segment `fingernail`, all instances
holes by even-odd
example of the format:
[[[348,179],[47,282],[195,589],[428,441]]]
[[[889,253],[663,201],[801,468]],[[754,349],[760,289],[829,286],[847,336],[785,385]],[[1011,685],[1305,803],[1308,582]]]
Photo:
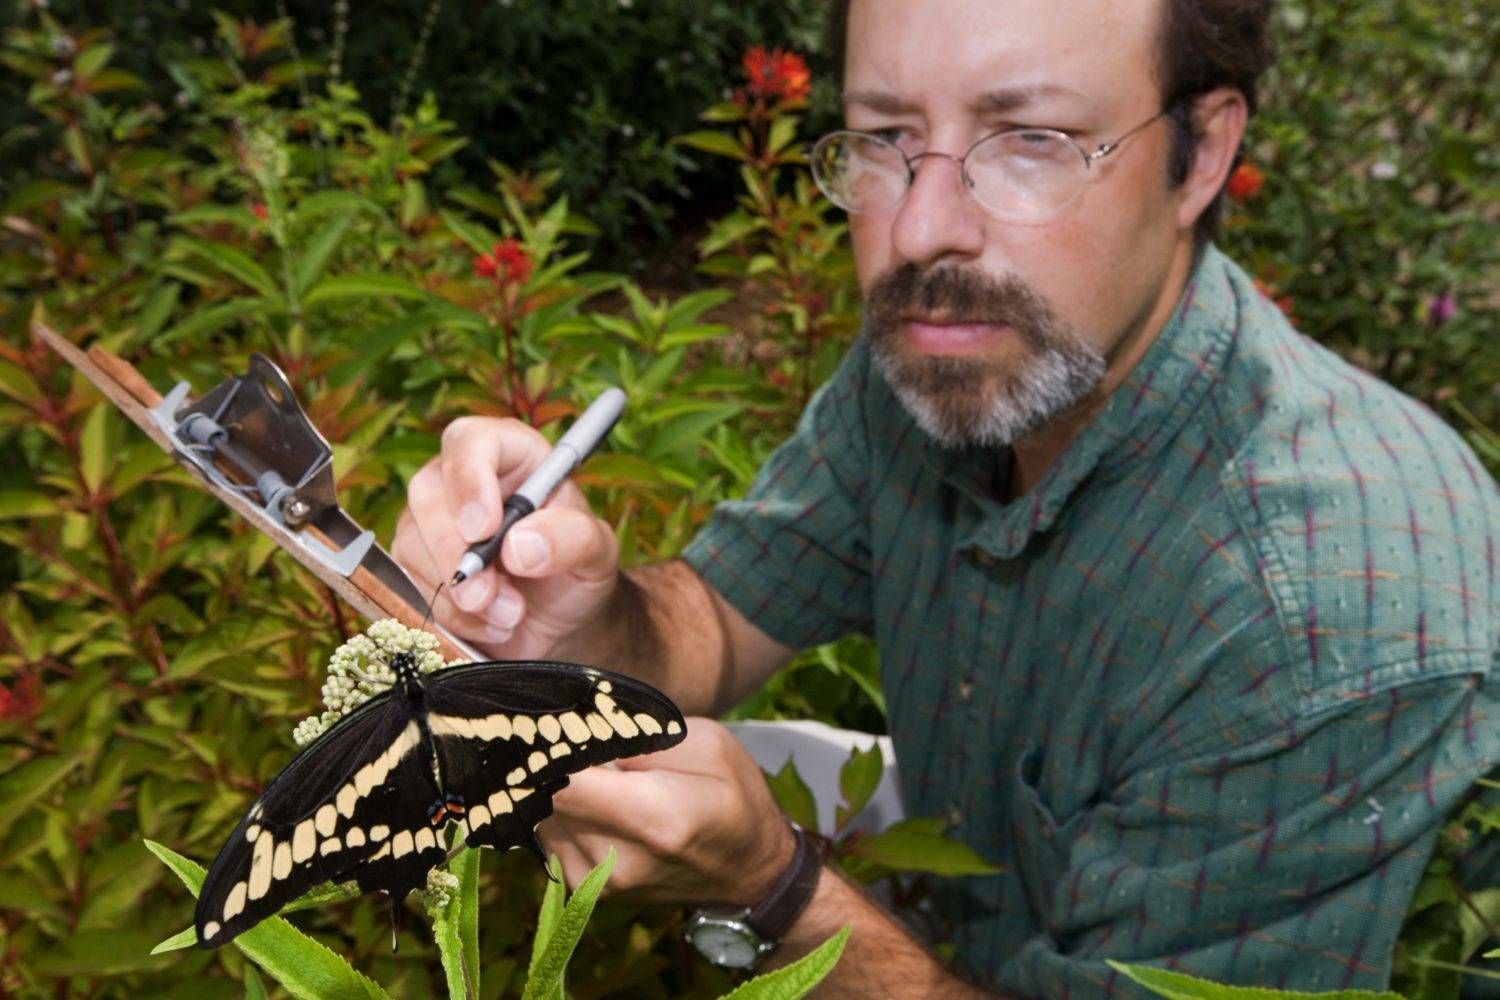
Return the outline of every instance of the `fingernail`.
[[[452,590],[452,595],[455,602],[461,609],[471,613],[479,610],[490,597],[490,589],[486,580],[482,577],[471,577],[460,584]]]
[[[510,562],[518,571],[529,571],[544,564],[550,555],[550,549],[544,538],[534,530],[518,528],[510,533],[511,556]]]
[[[513,633],[513,629],[509,628],[502,628],[491,625],[485,628],[484,634],[486,643],[497,645],[505,643],[509,641]]]
[[[484,616],[491,625],[503,628],[508,632],[513,629],[519,622],[523,608],[522,602],[516,595],[502,591],[490,605]]]
[[[477,502],[472,501],[464,504],[460,511],[458,522],[461,533],[466,540],[472,542],[482,541],[485,537],[484,533],[487,523],[487,512],[483,505]]]

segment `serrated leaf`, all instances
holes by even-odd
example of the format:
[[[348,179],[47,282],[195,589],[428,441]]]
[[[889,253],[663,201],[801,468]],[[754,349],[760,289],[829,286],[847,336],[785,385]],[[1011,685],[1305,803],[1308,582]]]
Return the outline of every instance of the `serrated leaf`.
[[[431,297],[429,293],[408,281],[396,277],[379,274],[347,274],[325,278],[309,290],[303,301],[304,307],[336,300],[359,298],[383,300],[390,298],[414,301],[428,301]]]
[[[948,877],[997,874],[1005,870],[986,861],[969,846],[945,837],[911,829],[893,827],[883,832],[859,839],[851,845],[848,852],[857,857],[880,864],[897,871],[929,873]]]
[[[866,751],[854,746],[848,759],[841,768],[839,781],[841,794],[844,801],[843,816],[846,819],[857,814],[863,809],[878,786],[884,771],[884,760],[880,746],[877,741]]]
[[[792,759],[788,758],[781,770],[774,775],[767,773],[766,780],[774,799],[786,815],[805,830],[815,832],[819,830],[816,801],[811,791],[796,770]]]
[[[607,855],[582,881],[566,905],[540,957],[534,966],[523,994],[523,1000],[547,1000],[560,995],[567,964],[570,959],[587,922],[615,864],[616,855],[612,845]]]
[[[1232,986],[1215,983],[1173,971],[1144,966],[1129,965],[1112,960],[1106,960],[1110,966],[1136,983],[1169,1000],[1286,1000],[1317,997],[1321,1000],[1405,1000],[1399,993],[1361,990],[1345,990],[1312,994],[1265,988]]]
[[[847,925],[811,952],[795,962],[778,970],[756,977],[723,996],[720,1000],[799,1000],[810,992],[834,969],[853,929]]]
[[[352,968],[347,961],[279,917],[272,916],[237,936],[232,943],[295,996],[307,1000],[364,1000],[368,998],[388,1000],[388,994],[372,981]],[[145,840],[145,846],[175,873],[196,899],[206,874],[204,867],[153,841]]]
[[[549,857],[548,872],[557,873],[557,877],[550,878],[545,888],[538,915],[537,926],[533,940],[528,970],[528,980],[535,977],[542,956],[545,952],[562,915],[564,903],[564,890],[561,876],[562,870],[560,860],[555,854]]]
[[[459,878],[460,885],[457,896],[461,909],[459,919],[459,935],[464,964],[464,973],[476,997],[481,991],[481,968],[479,948],[479,879],[481,856],[479,850],[465,847],[449,864],[449,871]]]

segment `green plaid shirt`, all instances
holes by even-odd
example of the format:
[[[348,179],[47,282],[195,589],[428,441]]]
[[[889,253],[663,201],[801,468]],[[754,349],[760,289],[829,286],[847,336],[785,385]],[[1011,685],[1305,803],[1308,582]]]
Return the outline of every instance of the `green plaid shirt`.
[[[1238,267],[1209,247],[1170,325],[1097,417],[1027,496],[1003,503],[1009,456],[1004,450],[941,450],[913,424],[858,344],[741,501],[722,504],[685,558],[752,623],[796,648],[860,631],[876,638],[906,803],[912,814],[948,817],[955,835],[1005,869],[1004,875],[947,881],[934,899],[968,973],[1003,990],[1044,998],[1142,995],[1102,960],[1143,961],[1225,981],[1312,990],[1386,985],[1394,941],[1447,809],[1500,758],[1500,694],[1487,677],[1500,649],[1496,557],[1500,495],[1472,452],[1430,412],[1297,334]]]

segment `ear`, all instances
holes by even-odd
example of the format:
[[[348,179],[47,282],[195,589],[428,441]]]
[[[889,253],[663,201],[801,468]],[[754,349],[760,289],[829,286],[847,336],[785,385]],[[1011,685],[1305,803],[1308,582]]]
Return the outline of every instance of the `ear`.
[[[1192,229],[1201,215],[1221,192],[1234,163],[1242,141],[1248,117],[1248,106],[1244,96],[1237,88],[1221,87],[1199,96],[1194,102],[1193,117],[1199,136],[1189,173],[1176,192],[1178,204],[1178,227],[1185,230]]]

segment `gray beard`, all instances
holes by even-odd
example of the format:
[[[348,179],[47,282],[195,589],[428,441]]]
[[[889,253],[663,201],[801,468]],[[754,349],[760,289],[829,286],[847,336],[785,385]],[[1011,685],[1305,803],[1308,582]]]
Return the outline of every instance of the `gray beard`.
[[[1079,338],[1069,336],[1067,345],[1052,343],[1008,372],[987,361],[950,357],[903,357],[890,338],[871,339],[871,358],[904,407],[921,429],[939,444],[948,448],[1009,446],[1070,410],[1100,385],[1107,367],[1102,354]]]

